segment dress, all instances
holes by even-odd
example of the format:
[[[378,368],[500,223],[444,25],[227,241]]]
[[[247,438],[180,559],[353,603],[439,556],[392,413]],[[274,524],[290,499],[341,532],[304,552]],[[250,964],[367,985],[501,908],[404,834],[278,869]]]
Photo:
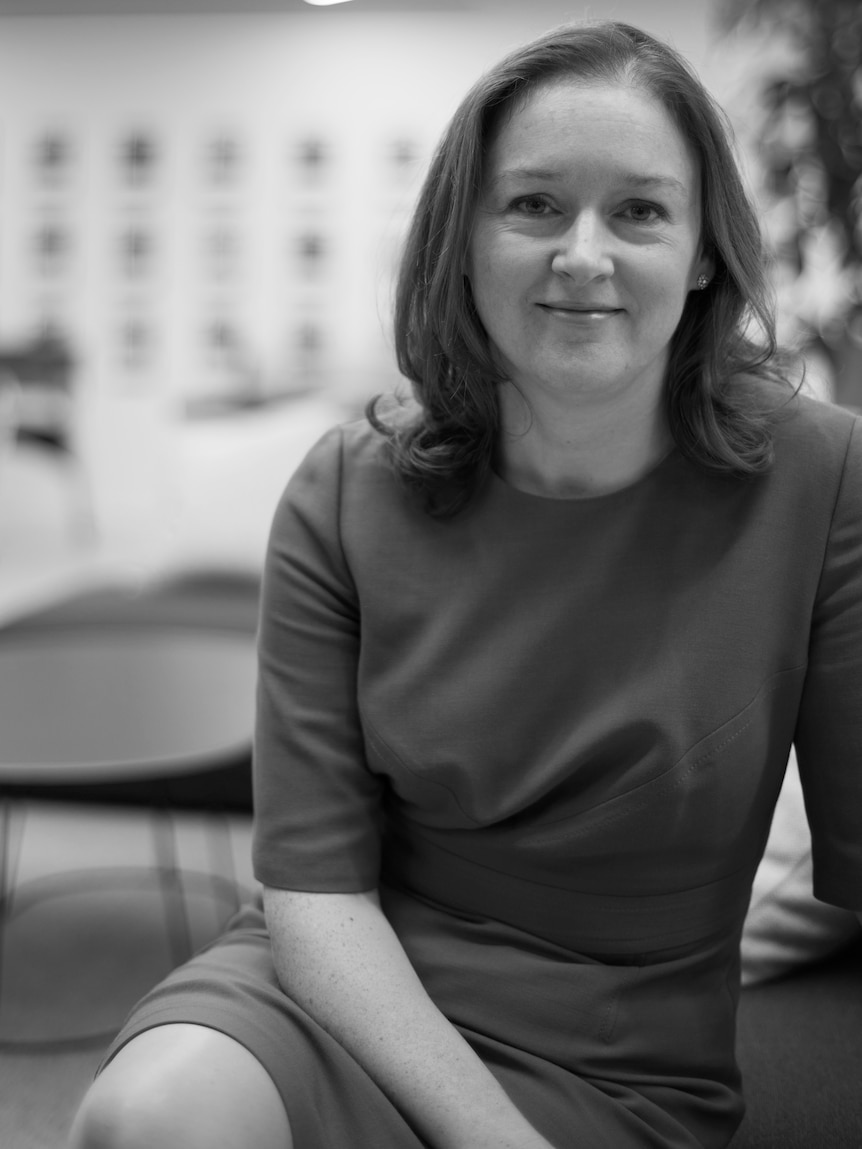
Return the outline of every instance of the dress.
[[[432,998],[464,1033],[524,1112],[554,1145],[612,1149],[725,1147],[742,1115],[739,1078],[733,1054],[739,934],[791,744],[795,738],[814,842],[815,892],[825,900],[857,910],[862,900],[862,421],[837,408],[798,397],[776,424],[776,464],[765,476],[741,479],[705,473],[674,450],[637,483],[609,495],[554,500],[517,491],[492,474],[461,515],[436,522],[398,485],[386,463],[383,440],[365,421],[333,429],[314,447],[292,479],[275,515],[264,581],[255,765],[255,872],[265,885],[320,891],[359,891],[380,884],[384,907]],[[418,1149],[423,1143],[360,1067],[284,995],[284,1026],[276,1040],[263,1021],[276,997],[262,916],[250,908],[229,934],[144,1000],[113,1047],[150,1024],[195,1019],[229,1031],[254,1050],[278,1081],[302,1149]]]

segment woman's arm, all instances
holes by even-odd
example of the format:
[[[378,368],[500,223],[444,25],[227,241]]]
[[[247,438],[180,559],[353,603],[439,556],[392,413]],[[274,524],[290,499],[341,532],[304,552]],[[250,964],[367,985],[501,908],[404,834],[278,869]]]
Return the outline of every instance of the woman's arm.
[[[382,910],[377,893],[307,893],[265,888],[264,903],[278,977],[284,989],[361,1063],[434,1149],[551,1149],[550,1143],[529,1124],[473,1050],[430,1000]]]

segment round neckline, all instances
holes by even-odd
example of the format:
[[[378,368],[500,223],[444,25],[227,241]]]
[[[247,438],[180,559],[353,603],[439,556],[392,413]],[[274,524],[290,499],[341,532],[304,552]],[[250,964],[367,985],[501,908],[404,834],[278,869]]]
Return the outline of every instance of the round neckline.
[[[494,487],[515,497],[538,504],[570,506],[585,506],[615,499],[635,491],[658,475],[670,462],[680,456],[677,444],[672,444],[671,448],[636,479],[612,490],[593,494],[556,496],[540,494],[524,490],[506,481],[493,467],[489,470],[490,482]]]

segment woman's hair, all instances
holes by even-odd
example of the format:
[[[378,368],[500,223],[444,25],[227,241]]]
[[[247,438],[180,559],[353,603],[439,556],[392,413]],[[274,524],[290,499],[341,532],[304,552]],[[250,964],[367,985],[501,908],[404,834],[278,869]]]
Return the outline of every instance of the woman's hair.
[[[740,177],[724,115],[687,64],[674,50],[626,23],[604,23],[555,29],[512,53],[481,78],[463,100],[439,143],[418,200],[402,257],[395,297],[395,344],[399,369],[411,382],[421,410],[411,422],[388,422],[372,400],[366,412],[375,428],[388,436],[392,463],[408,486],[422,494],[427,511],[440,518],[460,511],[490,469],[499,431],[498,384],[504,380],[474,305],[464,266],[489,147],[502,121],[537,88],[564,79],[625,83],[647,91],[663,104],[696,156],[700,171],[703,252],[714,261],[714,274],[707,290],[690,292],[670,349],[666,386],[667,415],[674,440],[688,458],[713,471],[742,475],[764,472],[772,463],[772,431],[764,381],[781,382],[759,224]]]

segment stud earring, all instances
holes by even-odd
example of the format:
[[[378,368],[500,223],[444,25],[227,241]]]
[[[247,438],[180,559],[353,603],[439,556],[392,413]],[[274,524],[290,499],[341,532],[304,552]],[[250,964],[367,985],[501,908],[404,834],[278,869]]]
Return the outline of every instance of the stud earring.
[[[710,284],[710,278],[706,273],[702,273],[697,277],[696,286],[698,290],[703,291]]]

